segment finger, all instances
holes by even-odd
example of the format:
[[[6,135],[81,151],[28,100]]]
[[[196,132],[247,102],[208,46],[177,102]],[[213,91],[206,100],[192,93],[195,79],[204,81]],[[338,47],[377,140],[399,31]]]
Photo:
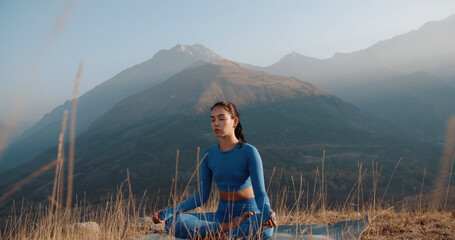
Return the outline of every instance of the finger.
[[[273,220],[272,222],[272,226],[275,227],[277,227],[277,222]]]
[[[276,216],[275,212],[271,211],[270,217],[271,223],[272,226],[275,227],[277,226],[277,224],[275,216]]]
[[[164,210],[162,209],[161,209],[159,210],[153,214],[153,218],[157,218],[156,219],[161,221],[161,222],[165,220],[160,217],[159,218],[159,214]]]
[[[164,209],[161,209],[157,211],[153,214],[155,215],[159,215],[163,210]]]
[[[265,222],[264,222],[263,226],[268,227],[277,227],[277,225],[276,221],[272,220],[274,219],[270,219],[268,220]]]
[[[158,216],[159,215],[155,213],[152,219],[154,223],[161,223],[165,220],[163,219],[162,218]]]

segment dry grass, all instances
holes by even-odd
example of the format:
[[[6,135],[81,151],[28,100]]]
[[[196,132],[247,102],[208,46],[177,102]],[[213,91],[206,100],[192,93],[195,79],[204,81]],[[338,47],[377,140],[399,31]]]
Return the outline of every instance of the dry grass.
[[[13,211],[10,217],[6,220],[5,229],[1,234],[1,239],[86,239],[134,239],[151,232],[164,232],[163,226],[154,226],[150,219],[136,217],[145,213],[139,213],[145,209],[144,205],[140,205],[134,210],[131,204],[135,199],[124,199],[120,189],[119,194],[111,197],[109,201],[97,206],[92,206],[76,207],[72,209],[63,209],[57,215],[48,208],[40,207],[36,209],[23,210],[20,212]],[[95,223],[86,227],[79,223]]]
[[[361,239],[455,239],[455,212],[430,210],[426,211],[414,211],[405,210],[401,211],[388,211],[375,218],[371,223],[369,227],[362,237]]]
[[[6,230],[1,233],[1,239],[134,239],[150,233],[164,233],[164,224],[153,225],[151,218],[146,218],[152,214],[146,211],[146,205],[144,199],[135,209],[132,203],[137,201],[133,198],[124,199],[119,188],[119,193],[103,204],[96,206],[76,207],[70,211],[62,211],[57,215],[50,213],[48,208],[29,209],[18,212],[13,211],[6,224]],[[455,239],[455,212],[451,211],[425,210],[416,211],[409,209],[396,210],[391,208],[386,210],[380,209],[372,209],[359,212],[354,210],[320,210],[313,212],[304,210],[290,213],[277,211],[277,217],[280,225],[298,225],[322,223],[331,224],[341,221],[359,219],[369,214],[370,224],[360,239]],[[83,229],[74,225],[82,222],[97,222],[99,229]],[[217,200],[213,197],[207,207],[198,209],[196,212],[215,211]]]
[[[116,195],[111,196],[105,203],[95,206],[89,205],[79,202],[71,208],[62,207],[64,202],[55,196],[55,200],[50,202],[50,206],[31,209],[23,208],[18,212],[13,208],[0,234],[1,239],[134,239],[150,233],[164,233],[164,224],[153,224],[151,216],[157,205],[145,199],[145,192],[141,199],[137,199],[132,192],[129,177],[129,171],[127,171],[127,178],[119,187]],[[324,188],[315,191],[315,196],[310,197],[315,201],[309,206],[305,206],[302,184],[293,182],[293,186],[287,188],[297,190],[298,194],[291,193],[283,188],[275,196],[284,196],[276,201],[275,208],[279,225],[333,224],[340,221],[361,219],[368,215],[371,223],[368,228],[363,234],[361,239],[455,239],[455,212],[443,207],[442,203],[438,209],[430,202],[421,203],[421,198],[413,204],[403,204],[399,210],[393,207],[385,209],[380,205],[374,205],[374,199],[362,205],[359,197],[353,197],[343,205],[326,207],[325,199],[328,190]],[[193,212],[212,212],[216,211],[218,200],[217,192],[213,190],[209,202]],[[362,190],[361,185],[364,174],[359,164],[359,178],[353,188],[352,195],[356,195]],[[182,201],[185,194],[179,194],[180,190],[173,188],[169,203],[173,205],[175,200]],[[84,228],[76,225],[83,222],[93,222],[98,225],[94,228]],[[315,177],[321,184],[324,175],[323,171],[316,171]],[[286,206],[286,199],[294,197],[294,206]],[[57,177],[54,187],[58,185],[61,178]],[[183,191],[187,191],[188,185]]]

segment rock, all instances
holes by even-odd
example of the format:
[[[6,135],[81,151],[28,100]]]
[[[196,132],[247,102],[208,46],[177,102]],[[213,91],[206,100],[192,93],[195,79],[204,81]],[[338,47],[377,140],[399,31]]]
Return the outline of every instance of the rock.
[[[164,224],[154,224],[153,219],[150,217],[141,217],[143,218],[139,218],[134,222],[130,223],[130,227],[139,228],[146,231],[156,233],[164,233]]]
[[[65,231],[77,232],[92,233],[90,234],[98,233],[100,232],[100,228],[98,223],[94,222],[81,222],[83,223],[78,223],[66,225],[63,229]]]

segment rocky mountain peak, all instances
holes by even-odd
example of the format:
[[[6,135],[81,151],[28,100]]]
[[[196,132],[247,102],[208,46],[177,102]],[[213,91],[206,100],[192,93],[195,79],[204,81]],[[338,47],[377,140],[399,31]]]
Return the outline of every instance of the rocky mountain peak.
[[[171,52],[185,53],[195,57],[195,58],[209,62],[220,61],[223,59],[222,57],[213,51],[204,46],[205,45],[197,44],[189,45],[177,44],[177,45],[170,49]]]
[[[298,53],[294,51],[289,54],[285,55],[280,61],[280,62],[295,61],[306,61],[304,62],[313,61],[319,61],[320,59],[315,58],[306,56]]]

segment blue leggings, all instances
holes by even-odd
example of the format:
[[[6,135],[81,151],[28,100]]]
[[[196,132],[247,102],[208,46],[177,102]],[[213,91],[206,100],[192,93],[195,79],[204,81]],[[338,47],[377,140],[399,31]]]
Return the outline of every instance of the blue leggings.
[[[228,238],[239,239],[237,238],[245,239],[253,237],[253,239],[264,239],[269,238],[273,235],[274,228],[264,228],[261,221],[262,217],[257,206],[254,198],[246,200],[233,202],[229,202],[222,200],[219,201],[217,212],[201,213],[180,213],[166,220],[165,225],[166,232],[178,238],[196,238],[201,237],[214,236],[220,233],[220,227],[219,223],[224,223],[232,221],[234,217],[240,216],[247,211],[255,212],[258,214],[251,216],[243,222],[240,226],[225,233]]]

